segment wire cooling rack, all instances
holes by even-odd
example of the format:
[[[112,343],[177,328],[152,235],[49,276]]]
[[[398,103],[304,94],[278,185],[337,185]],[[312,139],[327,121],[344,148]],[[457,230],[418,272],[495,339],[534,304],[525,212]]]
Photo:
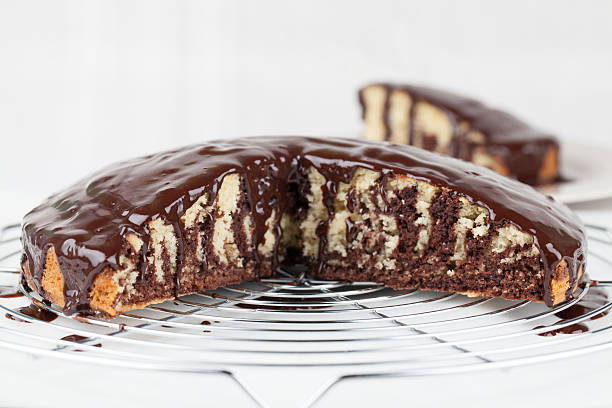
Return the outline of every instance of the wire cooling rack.
[[[472,298],[456,294],[413,290],[395,291],[374,282],[320,281],[311,278],[300,268],[279,270],[276,278],[225,287],[179,298],[125,314],[111,321],[88,317],[65,317],[57,307],[45,305],[36,295],[19,286],[20,225],[9,225],[0,229],[0,264],[7,265],[0,268],[0,347],[38,355],[96,364],[152,370],[222,374],[235,380],[260,407],[268,405],[241,374],[245,370],[305,369],[324,366],[329,378],[303,404],[310,407],[332,386],[347,379],[392,376],[428,376],[516,366],[567,358],[612,347],[612,319],[608,314],[612,304],[609,298],[612,287],[612,231],[604,227],[589,225],[589,274],[595,281],[584,285],[573,300],[550,309],[539,303],[479,297]],[[46,320],[33,317],[23,308],[33,302],[46,313]]]

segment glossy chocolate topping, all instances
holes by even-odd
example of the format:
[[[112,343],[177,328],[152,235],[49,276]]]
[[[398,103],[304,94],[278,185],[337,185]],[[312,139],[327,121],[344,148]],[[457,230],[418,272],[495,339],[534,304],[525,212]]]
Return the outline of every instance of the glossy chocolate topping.
[[[17,311],[34,319],[46,322],[50,322],[56,319],[58,315],[33,303],[31,304],[17,309]],[[24,321],[16,316],[13,316],[13,320]]]
[[[457,143],[471,143],[461,138],[468,132],[477,131],[484,137],[484,145],[491,154],[502,157],[505,164],[510,170],[510,176],[529,184],[534,185],[539,183],[537,175],[546,154],[551,146],[558,148],[558,142],[553,135],[535,129],[515,116],[503,111],[489,108],[480,102],[473,99],[457,95],[446,91],[420,86],[384,84],[376,84],[387,88],[387,99],[392,90],[402,90],[409,93],[414,103],[421,101],[426,101],[440,108],[446,112],[454,127],[454,138],[451,144],[451,156],[470,161],[470,157],[463,157]],[[469,125],[467,129],[459,129],[462,121]],[[360,103],[364,108],[364,102],[360,92]],[[414,108],[409,115],[414,116]]]
[[[117,268],[119,255],[127,233],[135,233],[148,244],[147,222],[159,217],[174,226],[178,239],[182,243],[180,217],[203,193],[208,192],[212,203],[224,175],[240,173],[245,179],[248,199],[253,213],[255,247],[264,240],[265,222],[275,209],[277,217],[289,210],[288,189],[303,180],[307,168],[313,166],[328,180],[323,192],[330,214],[338,182],[349,182],[358,167],[381,171],[385,178],[393,174],[404,174],[450,189],[489,210],[492,222],[499,223],[509,221],[533,235],[541,252],[546,275],[546,301],[550,304],[550,279],[555,266],[561,261],[567,261],[571,279],[575,281],[578,269],[584,262],[584,233],[580,222],[564,205],[544,196],[528,186],[469,163],[408,146],[401,146],[380,142],[334,138],[320,139],[301,137],[254,137],[189,146],[111,165],[81,180],[70,187],[52,196],[24,217],[22,241],[29,268],[39,292],[47,248],[54,246],[64,280],[65,313],[89,312],[89,289],[96,275],[106,267]],[[182,251],[180,242],[176,284],[178,288]]]

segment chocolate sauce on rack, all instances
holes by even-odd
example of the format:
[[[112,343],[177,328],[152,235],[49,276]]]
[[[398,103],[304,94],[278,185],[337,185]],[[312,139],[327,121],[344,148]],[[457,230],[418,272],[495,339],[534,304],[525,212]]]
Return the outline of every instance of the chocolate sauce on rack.
[[[552,273],[559,262],[566,261],[572,284],[576,282],[578,271],[584,264],[585,238],[581,222],[563,205],[538,193],[530,187],[469,163],[424,151],[414,147],[367,141],[335,138],[321,139],[301,137],[257,137],[189,146],[112,165],[88,176],[66,189],[50,197],[24,217],[22,241],[29,269],[37,291],[42,292],[41,283],[47,249],[54,247],[64,281],[65,313],[90,313],[89,290],[96,276],[107,268],[119,268],[119,257],[127,234],[134,233],[148,245],[149,239],[147,223],[159,217],[176,230],[178,239],[182,240],[180,216],[205,192],[209,192],[209,202],[213,201],[224,177],[237,172],[244,177],[251,212],[255,247],[264,240],[267,219],[276,211],[276,218],[289,211],[288,185],[302,182],[309,167],[315,167],[327,180],[324,189],[325,200],[329,214],[334,212],[332,196],[336,194],[340,182],[348,183],[358,167],[382,172],[385,176],[406,175],[451,189],[471,201],[488,208],[492,223],[515,222],[518,227],[534,235],[536,245],[540,248],[545,275],[545,300],[549,307],[552,303],[550,287]],[[319,263],[326,262],[325,246],[321,246]],[[327,228],[328,221],[322,221],[321,228]]]
[[[577,303],[563,310],[554,313],[554,315],[562,319],[554,324],[561,324],[570,320],[578,318],[606,306],[609,302],[607,291],[597,288],[592,284],[587,294]],[[557,329],[537,334],[541,336],[554,336],[559,333],[566,334],[572,334],[583,333],[590,330],[583,320],[582,322],[576,323]],[[589,317],[587,320],[596,320],[609,314],[609,309]],[[547,326],[536,326],[534,330],[546,327]]]
[[[15,298],[25,296],[22,292],[17,289],[13,287],[0,286],[0,298]]]
[[[548,337],[555,336],[558,334],[577,334],[584,333],[590,330],[588,328],[585,324],[579,323],[576,323],[556,329],[540,333],[538,333],[539,336]],[[547,326],[538,326],[534,328],[534,330],[544,328]],[[563,320],[556,323],[557,325],[564,322]]]
[[[30,323],[29,321],[25,320],[22,319],[16,316],[9,313],[6,313],[5,316],[7,319],[23,323]]]
[[[572,319],[577,318],[605,306],[609,301],[606,291],[602,289],[591,287],[586,295],[577,303],[568,308],[555,313],[555,316],[564,319]],[[605,316],[610,313],[610,308],[600,313],[594,315],[589,318],[589,320],[595,320]]]
[[[410,138],[414,133],[414,107],[418,101],[426,101],[436,106],[445,112],[454,126],[453,137],[450,147],[450,155],[466,160],[470,160],[473,147],[484,146],[490,154],[503,157],[503,161],[509,169],[510,176],[526,183],[534,185],[539,183],[537,174],[542,165],[547,153],[551,147],[558,149],[558,143],[555,137],[535,129],[509,113],[490,108],[475,100],[444,91],[421,86],[386,84],[374,84],[386,88],[387,101],[384,112],[387,139],[391,138],[388,120],[389,112],[389,101],[392,91],[399,90],[407,92],[413,101],[409,114],[410,118]],[[483,143],[477,145],[466,140],[469,131],[476,131],[484,137]],[[362,92],[359,92],[359,99],[362,109],[363,116],[365,119],[365,106]],[[460,149],[459,143],[470,146],[467,151]],[[467,128],[460,125],[467,124]]]
[[[84,336],[73,334],[62,337],[61,340],[62,340],[74,342],[80,342],[86,340],[90,339],[89,338]]]
[[[85,341],[90,340],[90,338],[83,336],[75,334],[71,334],[63,337],[60,340],[75,342],[79,343]],[[102,343],[97,343],[90,346],[97,347],[102,347]],[[73,350],[79,352],[84,351],[82,350]]]
[[[16,310],[16,311],[38,320],[45,322],[50,322],[54,320],[59,316],[54,313],[49,311],[41,308],[33,304],[22,307]],[[17,316],[7,313],[5,316],[10,319],[16,321],[30,323],[30,322],[22,319]]]

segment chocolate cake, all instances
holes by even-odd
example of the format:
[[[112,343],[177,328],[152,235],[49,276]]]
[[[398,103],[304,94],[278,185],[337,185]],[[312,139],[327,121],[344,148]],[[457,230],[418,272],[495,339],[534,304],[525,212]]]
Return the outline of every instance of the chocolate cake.
[[[363,140],[292,137],[256,137],[189,146],[111,165],[54,195],[24,216],[22,274],[30,288],[68,313],[97,313],[106,317],[185,294],[274,275],[278,265],[300,262],[306,264],[315,278],[378,281],[396,289],[415,288],[540,301],[550,306],[571,298],[583,274],[585,238],[581,223],[566,207],[526,185],[469,163],[413,147]]]
[[[534,129],[509,113],[489,108],[477,101],[440,90],[417,86],[381,84],[373,84],[360,89],[359,98],[365,123],[365,136],[370,139],[385,140],[400,144],[407,144],[448,155],[493,169],[499,173],[532,185],[548,184],[559,179],[558,163],[559,145],[554,137]]]

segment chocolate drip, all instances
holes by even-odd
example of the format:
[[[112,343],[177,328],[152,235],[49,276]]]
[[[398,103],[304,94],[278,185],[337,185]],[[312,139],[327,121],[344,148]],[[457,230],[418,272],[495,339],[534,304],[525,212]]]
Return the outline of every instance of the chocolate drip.
[[[352,221],[350,217],[347,217],[345,221],[346,225],[346,238],[347,244],[349,244],[355,239],[357,232],[355,228],[354,222]]]
[[[191,146],[115,164],[87,177],[65,190],[52,196],[24,217],[22,241],[29,269],[39,293],[47,248],[55,249],[64,280],[65,313],[90,312],[89,291],[95,277],[107,268],[116,269],[126,235],[134,233],[144,241],[141,266],[146,268],[146,254],[149,243],[148,221],[158,218],[180,230],[180,217],[205,192],[209,192],[209,204],[213,203],[223,178],[228,174],[239,173],[246,181],[246,190],[253,220],[253,244],[256,249],[264,240],[267,219],[276,211],[272,227],[276,228],[277,240],[271,262],[275,264],[281,233],[278,224],[282,213],[296,213],[300,216],[304,205],[301,201],[309,187],[305,173],[312,166],[325,177],[324,194],[326,207],[330,215],[334,213],[334,198],[340,182],[349,183],[358,167],[381,172],[385,175],[403,174],[447,188],[488,209],[492,223],[514,222],[520,228],[532,234],[541,253],[546,276],[545,301],[551,305],[550,278],[558,263],[566,260],[572,283],[576,281],[579,269],[584,263],[584,233],[579,220],[563,205],[538,193],[530,187],[468,163],[424,151],[415,147],[348,139],[320,139],[300,137],[259,137]],[[325,262],[325,235],[319,235],[321,241],[319,263]],[[176,288],[178,292],[182,251],[180,242]],[[321,222],[321,232],[327,231],[329,220]],[[296,200],[287,198],[298,191]],[[177,240],[182,241],[183,235],[177,232]],[[354,207],[355,201],[350,199],[348,205]]]
[[[588,292],[579,303],[575,304],[568,308],[555,313],[555,316],[567,320],[577,318],[607,305],[609,301],[607,291],[593,287],[593,283]],[[610,308],[590,317],[589,320],[596,320],[610,313]]]
[[[19,308],[17,311],[23,314],[44,322],[50,322],[56,319],[58,315],[45,309],[43,309],[38,306],[32,303],[31,305]],[[21,321],[23,320],[13,315],[13,320]]]
[[[354,212],[357,206],[357,203],[355,195],[355,188],[353,187],[347,192],[346,205],[347,209],[351,212]]]
[[[182,267],[184,260],[184,238],[182,232],[182,230],[177,222],[172,223],[177,239],[177,255],[175,275],[174,288],[174,296],[177,297],[179,296],[181,287],[180,282]]]

